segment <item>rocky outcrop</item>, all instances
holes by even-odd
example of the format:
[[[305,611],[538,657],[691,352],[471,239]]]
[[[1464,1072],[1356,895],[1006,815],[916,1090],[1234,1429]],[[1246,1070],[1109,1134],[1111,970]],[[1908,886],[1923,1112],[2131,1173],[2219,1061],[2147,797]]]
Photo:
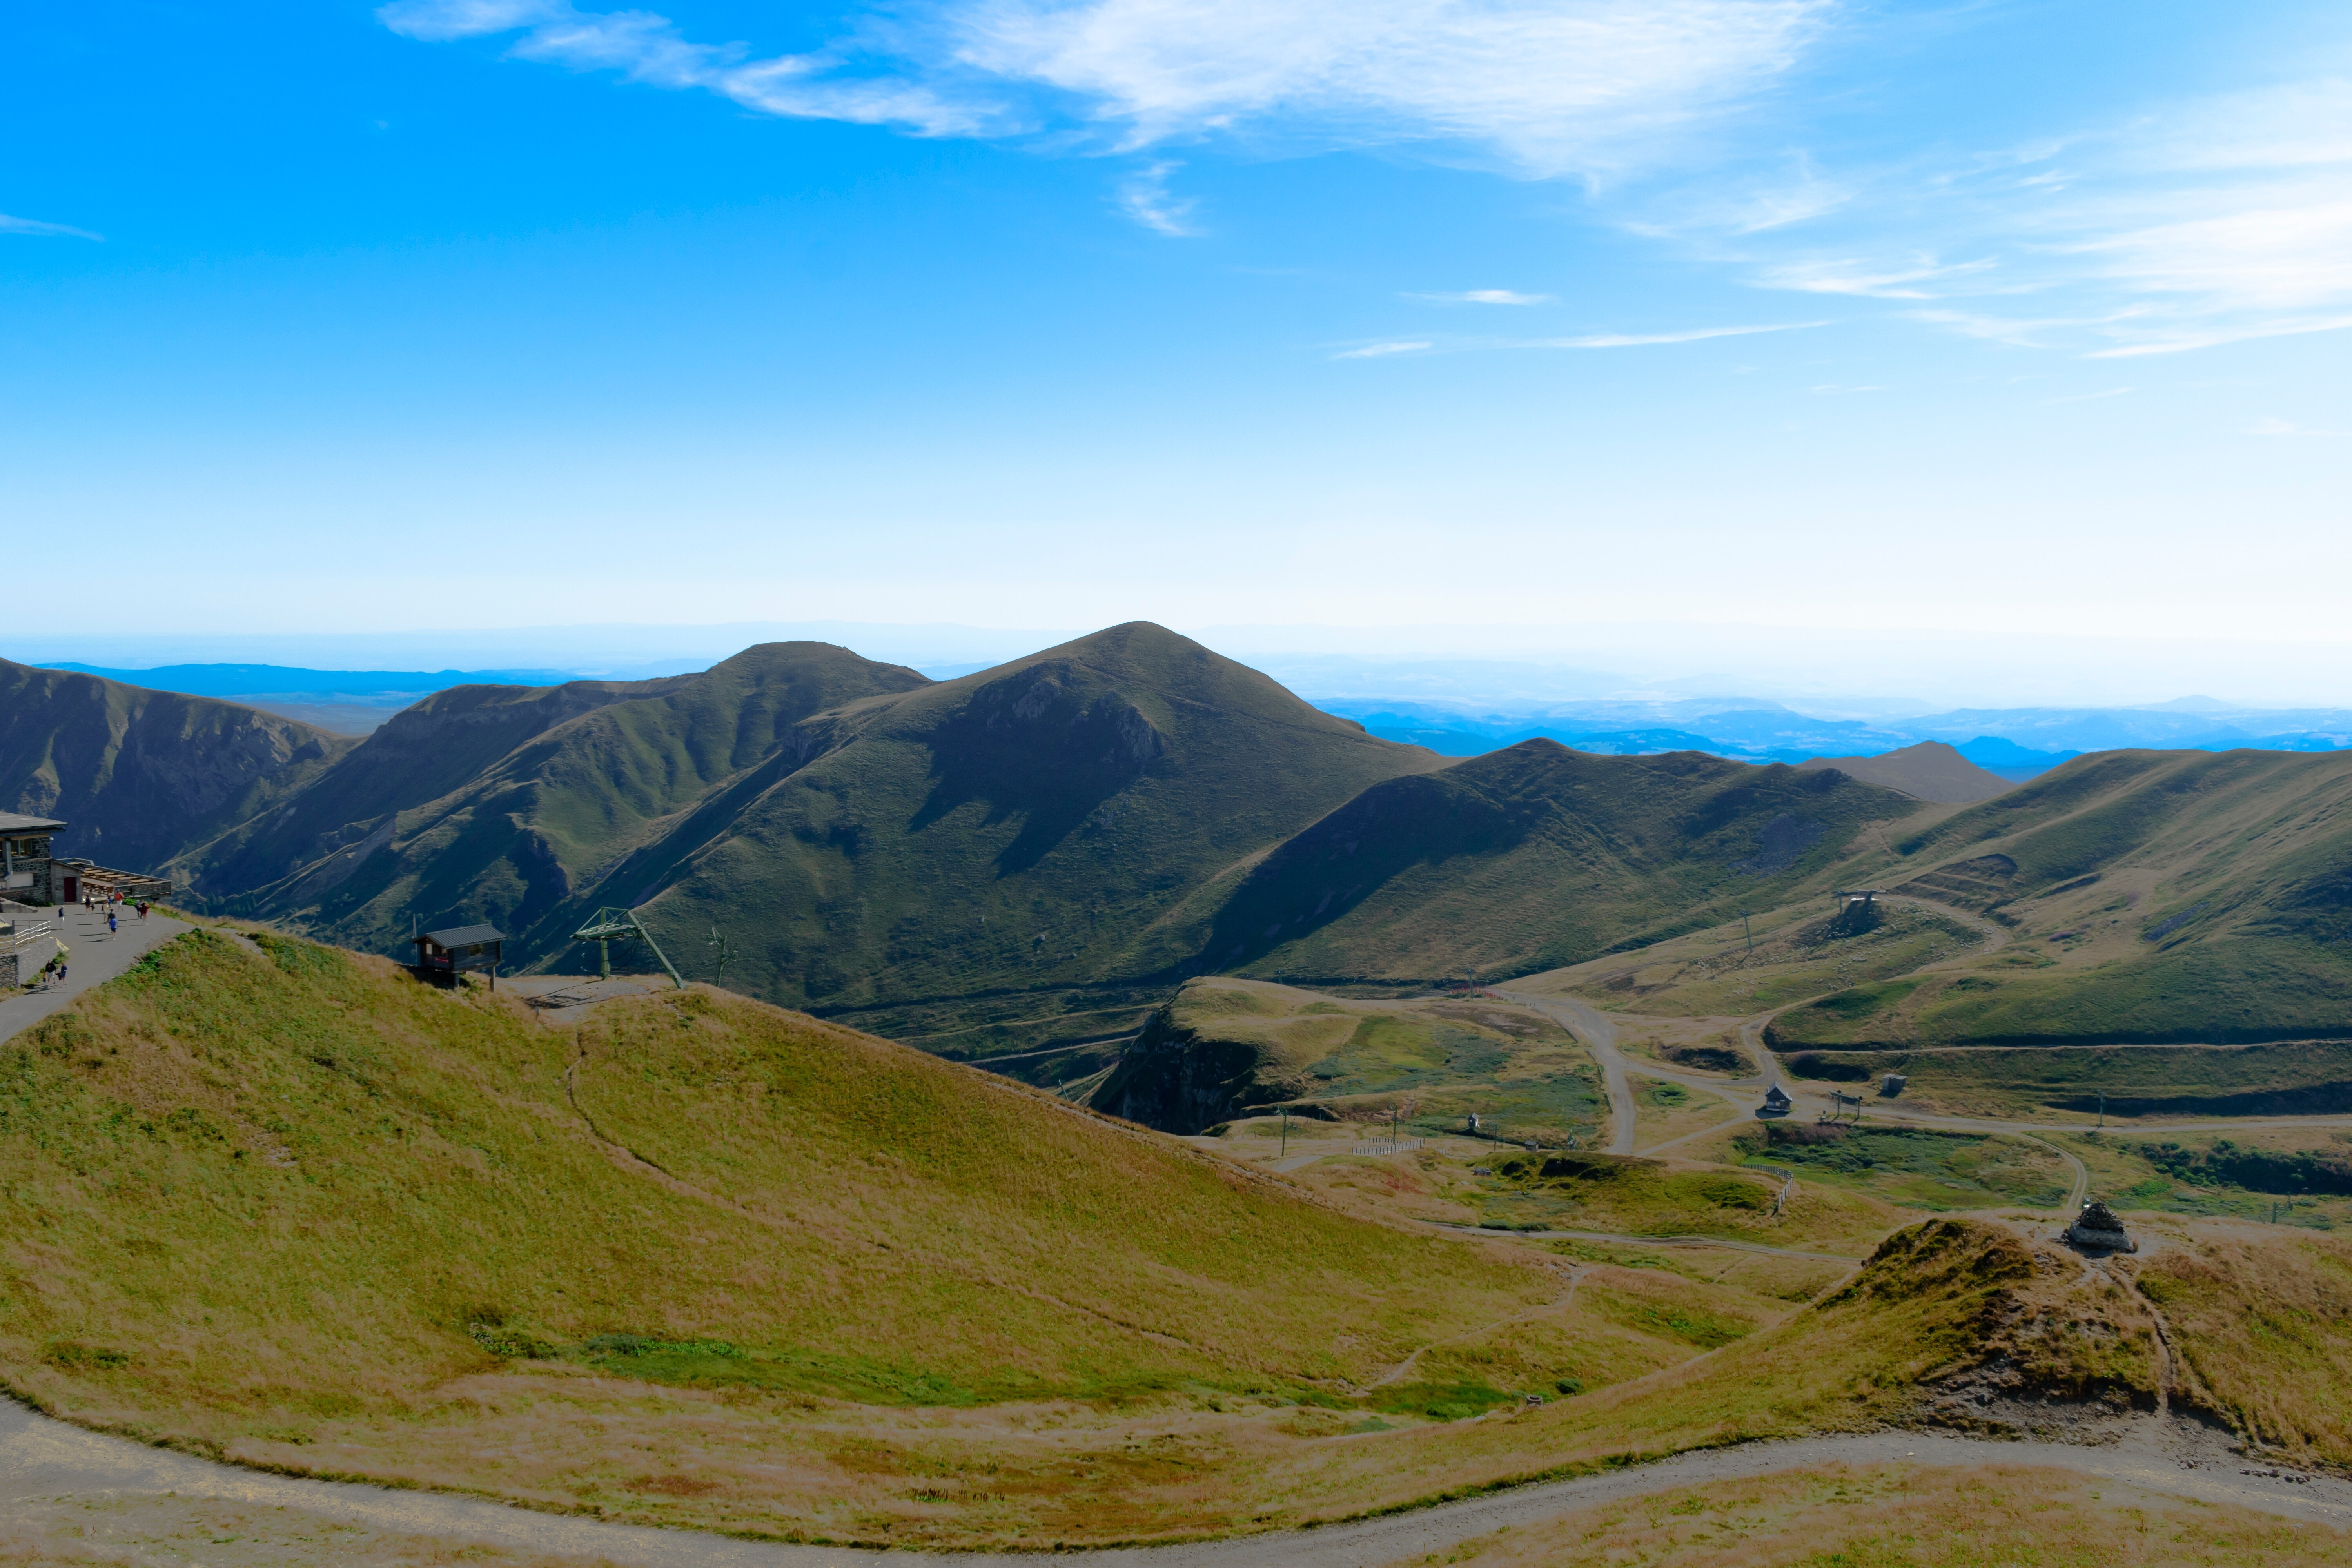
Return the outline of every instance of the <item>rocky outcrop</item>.
[[[2077,1248],[2088,1251],[2137,1253],[2137,1244],[2128,1235],[2119,1219],[2103,1201],[2094,1199],[2085,1204],[2079,1217],[2067,1228],[2066,1237]]]
[[[1228,1039],[1207,1039],[1175,1019],[1172,1002],[1152,1013],[1107,1079],[1087,1100],[1092,1108],[1168,1132],[1189,1136],[1255,1108],[1277,1105],[1284,1098],[1281,1087],[1261,1081],[1265,1052],[1254,1044]]]

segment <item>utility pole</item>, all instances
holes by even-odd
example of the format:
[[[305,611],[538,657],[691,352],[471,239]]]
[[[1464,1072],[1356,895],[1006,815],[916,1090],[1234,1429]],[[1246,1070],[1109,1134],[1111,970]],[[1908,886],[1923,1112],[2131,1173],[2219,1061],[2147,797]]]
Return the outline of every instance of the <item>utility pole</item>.
[[[1287,1116],[1287,1109],[1286,1105],[1280,1110],[1281,1122],[1281,1152],[1277,1158],[1286,1158]]]
[[[2098,1118],[2098,1127],[2104,1129],[2104,1110],[2105,1095],[2102,1089],[2098,1094],[2099,1106]]]
[[[1752,930],[1749,923],[1749,912],[1744,906],[1741,911],[1743,923],[1743,932],[1746,939],[1748,955],[1752,957],[1753,950]]]
[[[710,927],[710,933],[705,943],[715,952],[716,984],[723,988],[725,969],[731,959],[732,952],[729,939],[713,922]]]

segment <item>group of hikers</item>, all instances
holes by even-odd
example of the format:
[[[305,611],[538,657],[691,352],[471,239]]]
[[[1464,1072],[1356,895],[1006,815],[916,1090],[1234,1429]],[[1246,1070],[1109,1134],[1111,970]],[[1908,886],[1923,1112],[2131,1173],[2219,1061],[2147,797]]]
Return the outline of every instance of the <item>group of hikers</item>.
[[[126,905],[143,923],[150,918],[152,904],[145,900],[125,900],[120,892],[110,891],[102,897],[85,892],[82,901],[85,911],[94,913],[103,905],[110,934],[118,932],[121,909]],[[30,984],[53,986],[64,983],[68,974],[68,948],[59,941],[55,953]]]
[[[85,891],[83,902],[86,912],[95,912],[101,902],[105,905],[108,929],[110,934],[118,931],[118,907],[127,902],[119,891],[110,891],[102,899]],[[148,920],[152,905],[144,900],[131,901],[130,905],[142,922]]]

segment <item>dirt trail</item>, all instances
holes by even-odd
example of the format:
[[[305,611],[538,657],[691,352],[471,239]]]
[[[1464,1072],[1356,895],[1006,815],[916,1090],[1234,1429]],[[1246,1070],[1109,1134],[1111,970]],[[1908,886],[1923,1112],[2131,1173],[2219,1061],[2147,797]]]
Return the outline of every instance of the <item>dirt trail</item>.
[[[1572,1308],[1577,1289],[1589,1268],[1576,1265],[1566,1271],[1568,1291],[1559,1300],[1536,1307],[1482,1326],[1425,1344],[1414,1350],[1400,1363],[1365,1386],[1375,1389],[1390,1385],[1406,1378],[1429,1351],[1469,1340],[1492,1331],[1556,1312],[1565,1312]]]
[[[1808,1251],[1717,1237],[1688,1234],[1658,1236],[1561,1229],[1533,1231],[1491,1232],[1446,1221],[1419,1222],[1453,1235],[1478,1235],[1499,1239],[1524,1240],[1558,1238],[1655,1247],[1719,1248],[1838,1264],[1858,1268],[1864,1259],[1852,1256]]]
[[[1528,1485],[1459,1502],[1314,1529],[1158,1547],[1055,1552],[1055,1568],[1360,1568],[1441,1552],[1497,1529],[1538,1524],[1576,1507],[1818,1464],[2025,1465],[2059,1468],[2208,1501],[2232,1503],[2278,1516],[2352,1528],[2352,1482],[2328,1477],[2299,1477],[2239,1453],[2223,1438],[2195,1423],[2148,1417],[2120,1442],[2095,1447],[1897,1431],[1759,1443],[1691,1453],[1571,1479]],[[960,1568],[1003,1568],[1008,1554],[894,1552],[758,1542],[531,1512],[478,1499],[281,1477],[218,1464],[75,1428],[0,1402],[0,1507],[16,1499],[173,1494],[281,1507],[329,1521],[461,1542],[595,1557],[634,1568],[839,1568],[891,1563]]]
[[[1617,1046],[1614,1027],[1597,1009],[1571,998],[1541,997],[1496,988],[1494,994],[1511,1003],[1545,1014],[1562,1025],[1589,1047],[1601,1067],[1613,1121],[1613,1131],[1607,1152],[1630,1156],[1635,1149],[1635,1106],[1627,1079],[1627,1063]]]

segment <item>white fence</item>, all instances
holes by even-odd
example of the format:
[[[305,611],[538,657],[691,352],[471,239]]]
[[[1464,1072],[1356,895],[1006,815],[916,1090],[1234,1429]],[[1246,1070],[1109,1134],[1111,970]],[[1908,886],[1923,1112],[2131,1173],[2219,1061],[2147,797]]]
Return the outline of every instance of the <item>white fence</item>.
[[[19,920],[0,927],[0,951],[16,952],[38,941],[54,938],[54,928],[50,921],[28,922]]]

